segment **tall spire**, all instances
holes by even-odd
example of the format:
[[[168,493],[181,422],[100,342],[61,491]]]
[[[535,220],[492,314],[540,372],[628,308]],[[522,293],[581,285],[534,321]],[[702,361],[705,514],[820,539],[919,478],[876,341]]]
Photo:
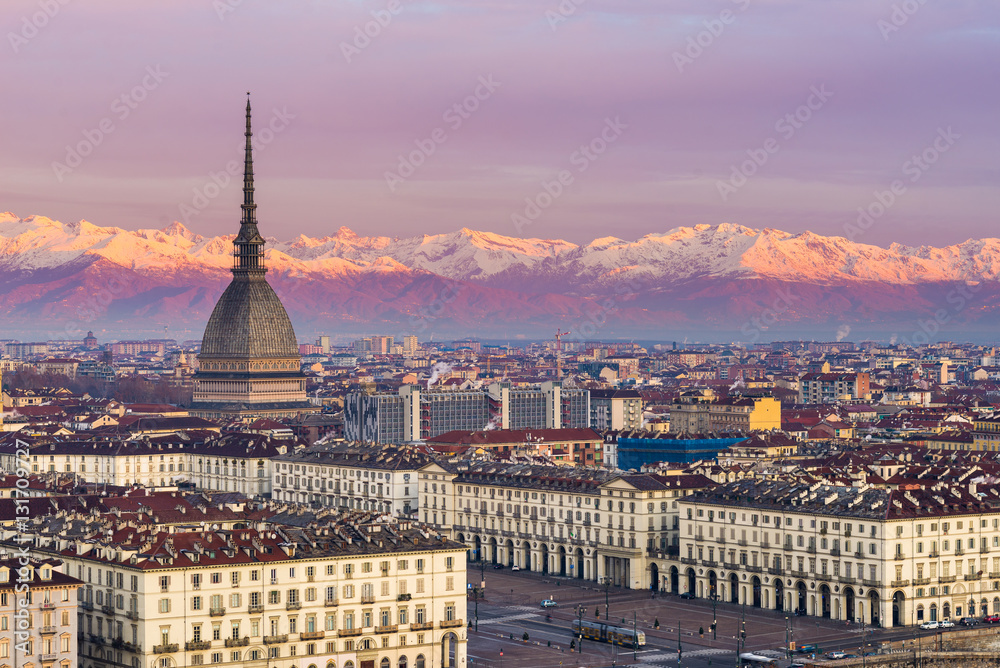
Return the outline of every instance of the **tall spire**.
[[[251,112],[250,100],[248,91],[246,110],[244,186],[244,200],[241,206],[242,212],[240,231],[234,241],[234,262],[232,272],[237,275],[250,276],[262,276],[266,271],[263,251],[265,242],[257,229],[256,208],[253,196],[254,191],[253,180]]]
[[[256,206],[253,199],[254,188],[253,183],[252,142],[251,115],[250,93],[247,91],[245,146],[244,191],[244,201],[242,207],[242,225],[256,225]]]

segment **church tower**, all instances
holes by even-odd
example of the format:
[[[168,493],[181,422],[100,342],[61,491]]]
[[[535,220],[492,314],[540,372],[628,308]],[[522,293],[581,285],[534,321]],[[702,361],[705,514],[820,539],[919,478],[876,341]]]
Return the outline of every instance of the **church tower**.
[[[200,367],[194,376],[195,388],[190,412],[194,416],[212,419],[233,419],[255,417],[293,417],[302,413],[318,411],[307,401],[305,376],[301,371],[297,340],[290,320],[281,302],[265,278],[264,239],[258,231],[254,198],[252,151],[251,108],[248,96],[246,111],[244,188],[240,230],[233,242],[232,281],[217,303],[206,327],[198,360]]]

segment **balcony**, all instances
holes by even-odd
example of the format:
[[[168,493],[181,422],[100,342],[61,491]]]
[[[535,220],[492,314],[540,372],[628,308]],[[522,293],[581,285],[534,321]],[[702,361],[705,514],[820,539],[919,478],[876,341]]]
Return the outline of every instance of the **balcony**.
[[[115,614],[113,606],[109,605],[102,605],[101,610],[104,614],[109,615],[113,615]]]
[[[981,574],[977,573],[975,573],[965,574],[964,579],[966,581],[973,581],[980,580],[981,578]]]
[[[929,558],[937,558],[941,555],[938,554],[940,553],[935,550],[936,551],[931,551],[928,555]]]
[[[281,634],[279,635],[269,635],[263,637],[264,644],[269,645],[279,644],[284,643],[288,641],[288,634]]]
[[[840,582],[848,584],[856,584],[856,578],[849,576],[839,576],[838,579]]]
[[[755,565],[744,565],[743,568],[749,572],[762,573],[762,567]]]
[[[704,541],[705,539],[703,535],[698,535],[696,536],[695,537],[695,541],[700,542]]]
[[[459,627],[463,626],[463,619],[455,619],[453,620],[445,620],[440,622],[440,628],[452,628]]]
[[[928,578],[914,578],[913,583],[915,586],[928,585],[932,579]]]
[[[153,647],[153,654],[160,654],[177,652],[179,648],[179,645],[175,643],[165,644],[157,645]]]
[[[739,546],[744,546],[744,547],[748,545],[748,543],[746,539],[740,539],[736,541]]]
[[[227,613],[225,608],[217,607],[219,608],[211,608],[209,611],[210,616],[214,617],[217,616],[223,616]]]
[[[41,609],[46,610],[48,610],[55,609],[56,605],[54,602],[48,601],[43,601],[41,604]]]
[[[810,554],[816,554],[817,552],[817,548],[813,545],[811,545],[807,547],[807,552]]]
[[[229,638],[225,640],[225,646],[230,648],[233,647],[241,647],[249,645],[249,637],[244,637],[242,638]]]
[[[955,582],[957,578],[953,575],[948,575],[950,576],[940,576],[939,578],[939,582],[942,583],[950,583]]]
[[[433,622],[415,622],[410,624],[410,630],[413,631],[424,630],[428,630],[433,629]]]
[[[342,629],[338,631],[338,637],[351,637],[358,636],[362,634],[362,628],[353,628],[351,629]]]
[[[1000,578],[1000,572],[989,572],[988,577],[992,579],[996,579]]]
[[[86,600],[81,600],[79,604],[82,609],[87,610],[93,610],[93,605],[92,601]]]
[[[894,556],[894,560],[899,561],[901,561],[905,559],[905,555],[904,554],[900,552],[901,553],[896,553]]]
[[[286,610],[299,610],[302,606],[301,602],[297,601],[287,601],[286,604]]]
[[[324,606],[327,607],[331,607],[339,605],[339,600],[334,598],[332,599],[329,598],[324,600]]]
[[[139,620],[139,614],[137,610],[128,610],[125,614],[128,619],[135,621]]]
[[[41,626],[40,631],[41,635],[52,635],[57,632],[57,628],[54,626]]]
[[[693,558],[687,557],[682,557],[680,560],[682,564],[691,565],[695,565],[697,564],[697,560]]]
[[[895,580],[890,583],[890,587],[895,588],[901,588],[909,586],[910,582],[909,580]]]
[[[794,549],[793,545],[789,543],[785,543],[782,547],[783,550],[787,551],[791,551]]]
[[[264,605],[260,604],[256,605],[252,604],[248,606],[248,614],[256,614],[264,612]]]
[[[301,640],[310,640],[323,639],[325,636],[325,632],[321,630],[319,631],[303,632],[299,635]]]
[[[190,641],[185,643],[185,651],[191,651],[206,650],[211,648],[211,641],[205,640],[201,641]]]
[[[878,587],[882,586],[882,582],[879,580],[866,579],[862,579],[862,585],[869,587]]]
[[[703,559],[702,558],[701,563],[702,565],[708,567],[714,568],[718,567],[718,563],[715,560]]]
[[[126,641],[121,641],[121,648],[129,652],[137,653],[141,653],[141,645],[134,643]]]
[[[375,596],[372,594],[366,594],[368,595],[363,594],[360,598],[361,604],[373,604],[375,601]]]
[[[57,658],[57,654],[53,653],[48,654],[40,654],[39,657],[40,662],[45,663],[50,663],[54,662]]]
[[[375,634],[380,634],[397,633],[397,625],[388,625],[386,626],[375,626]]]
[[[726,544],[726,539],[722,536],[720,536],[715,539],[717,543],[722,544]]]
[[[398,602],[406,601],[410,601],[411,599],[411,594],[407,593],[403,593],[405,594],[400,594],[396,597]]]
[[[780,567],[770,567],[772,568],[768,568],[768,573],[772,575],[782,575],[784,570]]]
[[[839,557],[841,554],[841,550],[838,548],[832,548],[830,551],[830,555],[835,557]]]
[[[980,552],[981,554],[985,554],[989,553],[990,549],[988,549],[990,548],[985,546],[980,548]]]

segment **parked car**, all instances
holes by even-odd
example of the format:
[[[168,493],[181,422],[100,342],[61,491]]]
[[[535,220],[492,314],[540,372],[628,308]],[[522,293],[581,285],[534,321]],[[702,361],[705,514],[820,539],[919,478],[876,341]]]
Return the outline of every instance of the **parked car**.
[[[1000,615],[995,614],[993,615],[989,615],[983,618],[983,622],[988,623],[1000,623]]]
[[[960,624],[964,626],[970,627],[975,626],[979,624],[979,620],[973,617],[965,617],[960,620]]]
[[[541,601],[541,607],[546,608],[552,607],[556,607],[558,603],[554,600],[548,599]]]
[[[519,571],[521,570],[519,566],[515,565],[511,567],[512,572],[513,571]]]
[[[940,626],[939,622],[935,621],[927,621],[920,624],[920,628],[924,630],[934,630],[939,628]]]
[[[504,567],[502,564],[498,563],[497,563],[493,565],[493,568],[499,570],[499,569],[503,569]]]
[[[842,651],[832,651],[827,653],[827,657],[830,659],[841,659],[845,657],[846,653]]]
[[[945,620],[940,622],[939,623],[939,627],[942,628],[951,628],[955,626],[954,622],[953,622],[949,620]]]
[[[696,595],[692,592],[688,591],[690,592],[685,592],[680,595],[680,598],[685,599],[695,599]]]

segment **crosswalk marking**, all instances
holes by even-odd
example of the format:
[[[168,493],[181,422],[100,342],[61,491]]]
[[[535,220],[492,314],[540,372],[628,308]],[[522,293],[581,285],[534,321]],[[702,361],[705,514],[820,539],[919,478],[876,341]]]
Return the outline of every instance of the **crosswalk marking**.
[[[478,625],[498,624],[525,619],[538,617],[538,613],[522,613],[520,614],[509,615],[501,617],[489,619],[481,619]]]

